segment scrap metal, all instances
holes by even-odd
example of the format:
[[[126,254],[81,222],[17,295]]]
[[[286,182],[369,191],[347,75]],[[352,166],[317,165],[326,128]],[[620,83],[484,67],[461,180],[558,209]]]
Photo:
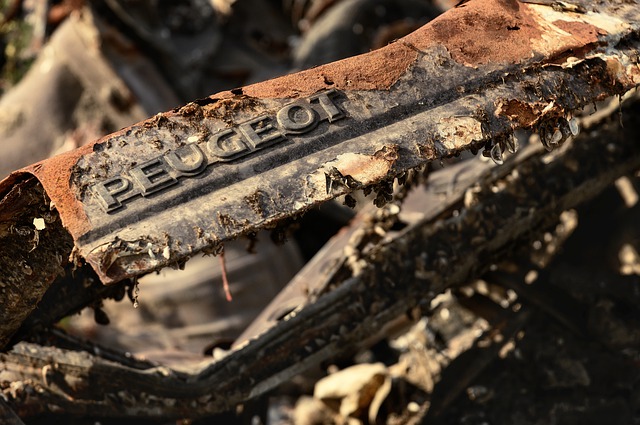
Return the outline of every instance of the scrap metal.
[[[636,48],[640,20],[638,9],[631,4],[603,3],[595,10],[585,5],[586,13],[559,11],[545,5],[493,0],[466,2],[412,34],[380,50],[361,56],[203,99],[115,133],[77,151],[35,165],[12,176],[3,186],[3,193],[27,173],[37,176],[59,212],[64,226],[73,236],[78,255],[91,263],[105,284],[177,263],[199,251],[302,212],[322,202],[355,189],[375,185],[423,163],[500,142],[520,127],[534,127],[567,118],[574,110],[603,97],[626,92],[640,82]]]

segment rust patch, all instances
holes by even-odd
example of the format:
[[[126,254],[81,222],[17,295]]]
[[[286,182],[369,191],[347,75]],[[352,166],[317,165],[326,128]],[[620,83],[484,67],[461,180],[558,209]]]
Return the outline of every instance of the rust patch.
[[[379,50],[269,81],[255,84],[244,88],[245,95],[261,98],[279,98],[307,96],[330,86],[340,90],[387,90],[403,75],[417,58],[420,51],[439,44],[445,45],[455,61],[472,66],[492,62],[498,63],[519,61],[532,56],[531,40],[540,37],[541,29],[533,16],[516,0],[477,0],[466,3],[461,7],[452,9],[406,37]],[[234,95],[229,91],[220,95],[228,99]]]
[[[72,171],[79,159],[93,151],[94,142],[75,150],[32,165],[17,172],[26,172],[35,175],[43,186],[48,195],[55,205],[60,215],[63,225],[75,238],[87,232],[91,227],[82,205],[76,198],[73,190],[70,190]]]
[[[522,3],[516,0],[477,0],[468,2],[447,12],[434,20],[421,29],[405,37],[404,41],[424,50],[435,43],[445,45],[454,61],[470,66],[476,66],[492,63],[516,63],[533,57],[537,54],[552,57],[571,51],[575,54],[583,53],[599,41],[599,37],[609,34],[610,30],[619,31],[620,22],[607,15],[586,15],[568,12],[558,12],[548,6]]]
[[[478,0],[468,2],[439,17],[427,25],[427,36],[431,41],[444,45],[448,50],[455,61],[470,66],[475,66],[488,63],[515,63],[533,56],[532,41],[541,37],[542,31],[534,16],[525,5],[515,0]],[[424,36],[415,33],[407,36],[407,40],[421,48],[425,48]]]
[[[560,29],[570,34],[576,40],[583,45],[594,43],[598,41],[598,35],[607,35],[606,31],[584,22],[574,21],[557,20],[552,23]]]
[[[443,14],[421,28],[396,42],[369,53],[245,87],[242,92],[248,96],[259,98],[293,98],[307,96],[326,88],[333,88],[344,91],[357,90],[388,90],[410,67],[425,50],[440,44],[446,48],[455,62],[474,67],[484,64],[516,63],[533,57],[537,53],[550,56],[556,55],[571,49],[579,50],[598,41],[598,35],[605,35],[607,31],[581,20],[579,14],[567,12],[555,15],[550,7],[543,6],[552,12],[542,11],[534,5],[522,3],[517,0],[471,0]],[[217,94],[218,99],[234,98],[232,90]],[[547,15],[556,17],[560,16],[573,21],[548,18]]]
[[[365,54],[353,57],[297,73],[288,75],[268,81],[255,84],[244,88],[244,93],[249,96],[260,98],[283,98],[307,96],[324,89],[333,88],[340,90],[387,90],[404,74],[417,57],[418,53],[410,48],[399,43],[394,43],[381,49]],[[222,93],[222,97],[232,97],[231,91]]]

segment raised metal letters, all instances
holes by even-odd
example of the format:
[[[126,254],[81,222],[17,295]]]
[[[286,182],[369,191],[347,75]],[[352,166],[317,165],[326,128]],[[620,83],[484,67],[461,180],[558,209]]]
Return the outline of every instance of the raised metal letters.
[[[203,152],[194,142],[167,153],[164,158],[168,165],[179,172],[183,175],[194,175],[202,171],[202,167],[205,162],[205,157]]]
[[[169,172],[169,168],[162,157],[158,157],[139,165],[131,169],[129,173],[138,187],[140,187],[143,195],[145,195],[153,193],[177,182],[177,181]]]
[[[178,183],[180,178],[198,175],[212,164],[232,161],[288,139],[286,135],[299,135],[314,130],[321,121],[333,122],[346,116],[331,99],[337,94],[333,89],[285,105],[273,116],[265,114],[217,132],[206,139],[191,143],[135,166],[123,173],[91,186],[91,192],[106,212],[112,212],[122,207],[123,202],[140,195],[144,197]]]

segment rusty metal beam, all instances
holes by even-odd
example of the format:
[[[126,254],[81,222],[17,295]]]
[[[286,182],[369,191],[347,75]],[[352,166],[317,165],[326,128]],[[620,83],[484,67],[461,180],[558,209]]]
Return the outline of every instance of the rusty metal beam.
[[[640,12],[635,5],[603,1],[595,11],[587,1],[574,2],[579,8],[559,8],[514,0],[473,0],[461,4],[414,33],[382,49],[363,55],[202,99],[117,132],[76,151],[34,165],[13,174],[0,184],[5,210],[12,192],[20,185],[43,200],[18,224],[30,230],[18,234],[9,218],[0,239],[30,248],[36,235],[40,240],[37,248],[18,250],[19,264],[38,264],[40,251],[49,253],[50,262],[66,255],[47,245],[61,238],[53,233],[67,231],[73,239],[73,258],[89,262],[103,282],[108,284],[182,262],[200,250],[215,252],[224,241],[273,225],[341,194],[368,187],[379,192],[378,203],[385,202],[393,178],[421,164],[485,146],[498,161],[505,150],[513,147],[513,130],[526,127],[539,131],[546,144],[558,143],[571,132],[571,112],[606,96],[622,94],[640,83],[638,60]],[[56,274],[38,269],[36,291],[15,268],[3,269],[6,290],[0,296],[0,305],[12,314],[0,322],[0,347],[28,311],[14,302],[26,292],[37,301]],[[34,229],[28,220],[56,207],[46,229]],[[17,256],[4,253],[8,264]]]

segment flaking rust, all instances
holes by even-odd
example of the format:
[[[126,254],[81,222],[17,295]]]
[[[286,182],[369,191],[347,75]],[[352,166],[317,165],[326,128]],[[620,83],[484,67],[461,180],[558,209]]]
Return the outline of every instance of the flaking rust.
[[[376,205],[387,202],[394,178],[424,164],[468,150],[487,149],[498,163],[504,150],[517,150],[511,135],[518,128],[544,129],[551,144],[571,129],[570,112],[610,95],[621,95],[640,83],[638,60],[640,13],[636,5],[602,2],[595,13],[586,1],[576,1],[576,9],[555,10],[550,6],[511,0],[470,0],[453,9],[403,39],[367,54],[201,99],[108,136],[80,150],[36,164],[16,173],[0,185],[0,193],[5,197],[21,174],[35,174],[55,205],[65,228],[73,236],[76,252],[92,265],[104,283],[111,283],[180,262],[198,252],[220,246],[224,241],[277,224],[329,199],[364,187],[377,189]]]

